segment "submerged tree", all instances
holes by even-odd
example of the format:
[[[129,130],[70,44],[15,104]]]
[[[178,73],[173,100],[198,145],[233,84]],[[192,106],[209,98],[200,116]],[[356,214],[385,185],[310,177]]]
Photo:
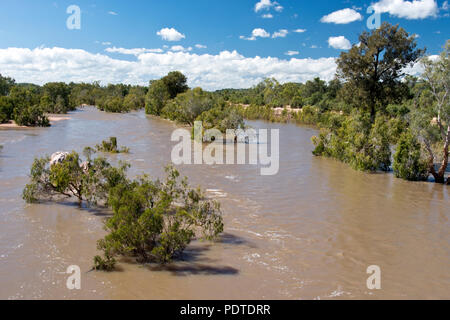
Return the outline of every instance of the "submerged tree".
[[[419,97],[413,107],[410,117],[411,125],[417,135],[427,151],[429,156],[429,166],[430,172],[438,183],[444,183],[446,170],[447,170],[450,144],[450,40],[449,40],[439,58],[434,61],[428,58],[422,60],[425,70],[422,77],[426,80]],[[435,166],[435,161],[441,162],[437,170]],[[450,183],[450,179],[447,179],[447,183]]]
[[[47,157],[35,160],[30,171],[30,182],[23,191],[23,198],[30,203],[42,200],[57,200],[62,197],[75,198],[80,202],[87,201],[89,205],[104,204],[113,210],[113,216],[105,222],[105,228],[108,232],[104,239],[98,240],[98,248],[105,254],[94,257],[94,268],[98,270],[113,270],[116,262],[115,257],[119,255],[133,256],[141,262],[167,263],[180,254],[194,238],[213,240],[223,231],[223,222],[219,203],[205,198],[201,189],[190,188],[186,178],[180,179],[180,173],[171,166],[166,168],[167,177],[165,181],[153,180],[145,175],[133,180],[126,178],[127,164],[121,162],[118,167],[112,166],[104,157],[92,158],[94,149],[87,147],[84,151],[85,161],[81,162],[81,157],[77,152],[56,154],[52,161]]]
[[[141,262],[148,262],[167,263],[183,251],[194,238],[199,237],[209,240],[215,239],[223,230],[223,224],[219,203],[205,199],[200,189],[189,188],[186,179],[180,180],[178,171],[170,166],[166,168],[167,177],[164,182],[151,180],[145,175],[136,180],[123,183],[111,189],[108,203],[113,210],[114,216],[108,220],[105,226],[109,234],[103,239],[98,242],[98,248],[104,252],[104,257],[97,256],[94,258],[95,270],[113,270],[115,262],[115,256],[122,255],[135,257]]]

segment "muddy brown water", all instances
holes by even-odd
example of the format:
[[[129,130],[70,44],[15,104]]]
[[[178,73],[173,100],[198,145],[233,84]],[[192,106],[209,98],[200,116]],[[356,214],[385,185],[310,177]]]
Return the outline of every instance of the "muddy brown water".
[[[170,122],[145,116],[143,112],[119,115],[103,113],[90,108],[70,113],[71,120],[57,122],[49,129],[0,130],[0,144],[5,145],[0,154],[0,299],[355,299],[377,299],[450,298],[450,232],[449,187],[429,183],[410,183],[396,179],[390,174],[368,174],[357,172],[336,161],[312,157],[310,137],[317,133],[314,129],[292,125],[251,122],[254,128],[280,128],[280,172],[274,176],[261,176],[257,167],[249,165],[186,165],[178,167],[193,185],[201,185],[210,197],[220,200],[224,212],[225,232],[219,243],[193,242],[180,261],[165,267],[122,261],[116,273],[89,272],[96,249],[96,241],[104,235],[102,222],[108,212],[83,209],[72,203],[27,205],[21,199],[21,192],[28,179],[27,175],[34,157],[62,150],[82,151],[84,146],[93,145],[111,136],[117,136],[119,144],[131,147],[131,154],[112,157],[114,162],[119,159],[131,161],[131,174],[148,173],[154,177],[163,177],[163,166],[169,163],[173,144],[169,139],[176,126]],[[370,291],[366,285],[366,268],[371,265],[379,265],[382,273],[382,290]],[[71,265],[79,265],[82,271],[81,290],[67,290],[65,269]]]

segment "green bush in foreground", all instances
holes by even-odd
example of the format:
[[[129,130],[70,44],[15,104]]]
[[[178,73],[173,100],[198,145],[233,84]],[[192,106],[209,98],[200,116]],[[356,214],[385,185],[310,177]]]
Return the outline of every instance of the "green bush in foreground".
[[[186,179],[179,180],[179,172],[170,166],[166,168],[167,177],[164,182],[151,180],[146,176],[118,185],[110,190],[108,204],[113,210],[114,216],[106,222],[106,229],[109,233],[106,237],[98,242],[98,249],[104,252],[104,257],[96,256],[94,260],[94,268],[98,270],[113,270],[115,262],[114,257],[118,255],[132,256],[141,262],[167,263],[182,252],[191,241],[198,236],[204,239],[213,240],[223,231],[223,224],[219,203],[205,199],[199,189],[191,189],[188,185]]]
[[[170,166],[166,168],[167,177],[165,181],[153,180],[145,175],[133,180],[126,178],[127,164],[121,163],[118,167],[112,166],[104,157],[92,158],[94,149],[85,148],[84,155],[86,159],[83,163],[81,157],[76,151],[66,155],[62,161],[49,165],[50,157],[35,159],[30,172],[30,182],[23,191],[23,199],[30,203],[42,200],[57,200],[62,197],[77,198],[79,202],[85,201],[90,205],[104,204],[113,210],[113,216],[104,223],[108,234],[98,242],[98,249],[103,251],[103,256],[94,257],[94,270],[113,270],[116,262],[115,258],[120,255],[134,257],[140,262],[168,263],[181,253],[194,238],[213,240],[223,231],[223,222],[219,203],[205,198],[201,190],[190,188],[185,177],[181,179],[177,170]]]

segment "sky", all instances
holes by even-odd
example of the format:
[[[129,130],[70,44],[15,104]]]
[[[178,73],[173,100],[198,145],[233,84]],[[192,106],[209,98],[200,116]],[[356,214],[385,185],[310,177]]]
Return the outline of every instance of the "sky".
[[[379,21],[398,24],[412,34],[416,34],[419,47],[426,47],[428,55],[438,55],[450,33],[450,1],[428,0],[364,0],[360,1],[288,0],[164,0],[72,0],[68,1],[0,0],[0,74],[15,78],[17,82],[28,82],[40,84],[52,81],[78,82],[125,83],[147,85],[149,80],[158,79],[174,69],[186,73],[190,87],[200,86],[208,90],[251,87],[267,77],[274,77],[281,82],[303,82],[318,77],[328,81],[334,77],[336,69],[335,59],[343,51],[358,43],[358,35],[373,28],[374,12],[379,14]]]

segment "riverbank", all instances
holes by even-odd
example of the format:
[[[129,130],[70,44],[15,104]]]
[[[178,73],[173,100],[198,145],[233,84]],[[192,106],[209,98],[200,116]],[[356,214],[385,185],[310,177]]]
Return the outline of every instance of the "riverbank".
[[[27,126],[23,126],[19,125],[13,120],[12,120],[7,123],[4,123],[0,124],[0,129],[26,129],[33,128],[35,127]],[[65,115],[50,115],[46,117],[49,119],[51,125],[58,122],[63,121],[69,120],[71,119],[69,116]]]

